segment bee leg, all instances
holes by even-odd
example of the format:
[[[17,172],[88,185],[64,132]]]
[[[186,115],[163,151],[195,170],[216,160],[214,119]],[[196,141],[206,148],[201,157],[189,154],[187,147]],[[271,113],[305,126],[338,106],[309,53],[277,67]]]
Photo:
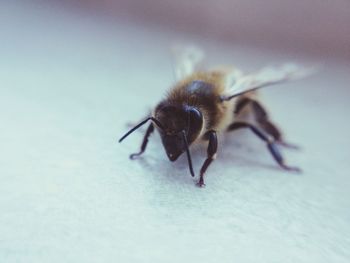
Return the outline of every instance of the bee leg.
[[[142,144],[140,150],[140,152],[136,153],[130,155],[130,159],[135,159],[142,154],[145,150],[148,143],[148,139],[151,134],[154,130],[154,127],[152,123],[151,123],[148,128],[144,136]]]
[[[234,113],[236,115],[240,113],[243,108],[244,108],[253,101],[252,99],[248,98],[243,98],[239,100],[238,101],[235,108]]]
[[[257,127],[251,124],[242,122],[235,122],[229,126],[228,131],[233,131],[242,128],[250,128],[250,130],[262,140],[266,142],[268,149],[277,163],[279,164],[279,166],[286,170],[298,172],[302,172],[299,168],[295,167],[291,167],[286,165],[282,156],[277,146],[276,142],[272,140],[262,131]]]
[[[281,132],[277,127],[277,126],[270,121],[267,113],[263,107],[260,103],[254,100],[251,100],[251,103],[256,120],[261,128],[267,133],[273,137],[276,143],[285,147],[294,149],[298,149],[299,147],[293,144],[288,143],[283,140],[283,137]]]
[[[299,149],[301,148],[297,145],[284,141],[284,140],[281,133],[277,127],[271,122],[267,120],[264,121],[259,123],[261,128],[266,132],[272,136],[275,140],[276,143],[287,148],[294,149]]]
[[[206,135],[208,137],[209,141],[207,151],[207,158],[203,164],[200,171],[200,178],[196,186],[203,187],[205,186],[204,179],[204,174],[211,163],[216,157],[218,143],[217,140],[217,136],[216,132],[212,130],[213,131],[209,131]]]

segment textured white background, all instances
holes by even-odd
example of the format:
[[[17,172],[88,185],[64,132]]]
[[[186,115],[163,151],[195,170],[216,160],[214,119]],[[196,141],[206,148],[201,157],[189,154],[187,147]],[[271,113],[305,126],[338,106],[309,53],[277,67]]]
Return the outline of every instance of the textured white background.
[[[158,32],[140,25],[71,13],[64,9],[18,4],[2,3],[0,13],[0,262],[283,262],[350,262],[350,200],[349,159],[350,147],[349,104],[350,62],[329,59],[325,61],[303,55],[281,53],[224,44],[168,32]],[[325,63],[323,70],[317,75],[305,80],[265,90],[263,96],[274,118],[283,128],[288,139],[302,146],[302,151],[283,151],[289,163],[303,168],[304,173],[300,175],[284,172],[276,166],[262,143],[252,135],[243,131],[223,138],[217,161],[209,168],[205,189],[196,188],[194,180],[189,176],[185,157],[174,163],[170,163],[163,152],[158,136],[153,136],[146,154],[138,161],[130,161],[127,156],[138,149],[142,138],[142,132],[136,132],[122,144],[117,144],[117,139],[127,130],[126,123],[139,121],[162,96],[173,81],[168,47],[179,38],[200,43],[207,51],[210,63],[234,63],[247,70],[253,70],[270,63],[276,64],[288,60]],[[192,149],[196,173],[205,157],[205,149]]]

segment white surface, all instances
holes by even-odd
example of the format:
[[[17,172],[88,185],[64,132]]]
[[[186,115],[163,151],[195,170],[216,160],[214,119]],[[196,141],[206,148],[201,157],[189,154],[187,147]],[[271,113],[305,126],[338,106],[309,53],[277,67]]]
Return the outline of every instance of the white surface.
[[[151,106],[159,100],[173,79],[167,49],[174,35],[113,21],[108,22],[67,13],[60,9],[46,10],[38,7],[2,4],[0,60],[0,142],[0,262],[273,262],[350,262],[349,125],[349,63],[326,60],[324,70],[318,75],[307,80],[265,90],[264,96],[276,121],[283,127],[290,141],[296,142],[304,148],[302,152],[284,151],[287,161],[303,168],[304,173],[300,175],[283,172],[276,166],[261,142],[245,131],[225,139],[225,147],[221,147],[217,160],[208,170],[205,190],[195,187],[195,181],[189,176],[185,158],[171,164],[163,152],[158,136],[153,136],[146,154],[138,161],[130,161],[127,156],[138,149],[143,133],[135,133],[122,144],[117,144],[117,139],[127,130],[126,123],[140,120]],[[263,65],[293,59],[300,61],[309,60],[290,54],[280,54],[239,47],[228,47],[218,43],[207,43],[205,47],[212,62],[232,62],[246,69],[256,69]],[[205,154],[205,149],[197,149],[192,151],[197,174]]]

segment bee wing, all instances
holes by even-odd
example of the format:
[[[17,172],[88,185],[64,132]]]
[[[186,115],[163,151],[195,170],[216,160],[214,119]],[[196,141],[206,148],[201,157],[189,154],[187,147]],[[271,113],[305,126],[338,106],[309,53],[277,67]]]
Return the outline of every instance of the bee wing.
[[[248,75],[244,75],[237,77],[232,78],[233,82],[227,83],[227,87],[226,91],[223,95],[223,100],[229,100],[235,97],[247,92],[256,90],[264,87],[286,82],[299,79],[308,76],[316,71],[316,67],[309,68],[303,67],[293,64],[286,64],[279,67],[267,67],[254,74]],[[227,78],[230,79],[230,76]]]
[[[192,74],[203,60],[204,56],[204,52],[200,49],[197,47],[193,46],[181,47],[177,46],[172,48],[172,52],[175,61],[174,70],[176,80],[180,80]]]

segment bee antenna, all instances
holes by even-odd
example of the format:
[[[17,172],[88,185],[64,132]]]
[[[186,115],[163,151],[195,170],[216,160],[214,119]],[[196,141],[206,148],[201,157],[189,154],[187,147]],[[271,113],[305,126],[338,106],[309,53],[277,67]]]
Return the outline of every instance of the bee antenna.
[[[186,134],[186,133],[183,129],[182,132],[182,136],[185,144],[187,157],[188,159],[188,163],[191,175],[193,178],[195,175],[195,174],[193,170],[192,162],[190,153],[187,139]]]
[[[160,122],[156,119],[152,117],[150,117],[148,118],[137,125],[130,130],[123,136],[119,139],[119,143],[121,142],[128,136],[133,132],[146,123],[150,120],[152,120],[159,128],[163,130],[163,127]]]

